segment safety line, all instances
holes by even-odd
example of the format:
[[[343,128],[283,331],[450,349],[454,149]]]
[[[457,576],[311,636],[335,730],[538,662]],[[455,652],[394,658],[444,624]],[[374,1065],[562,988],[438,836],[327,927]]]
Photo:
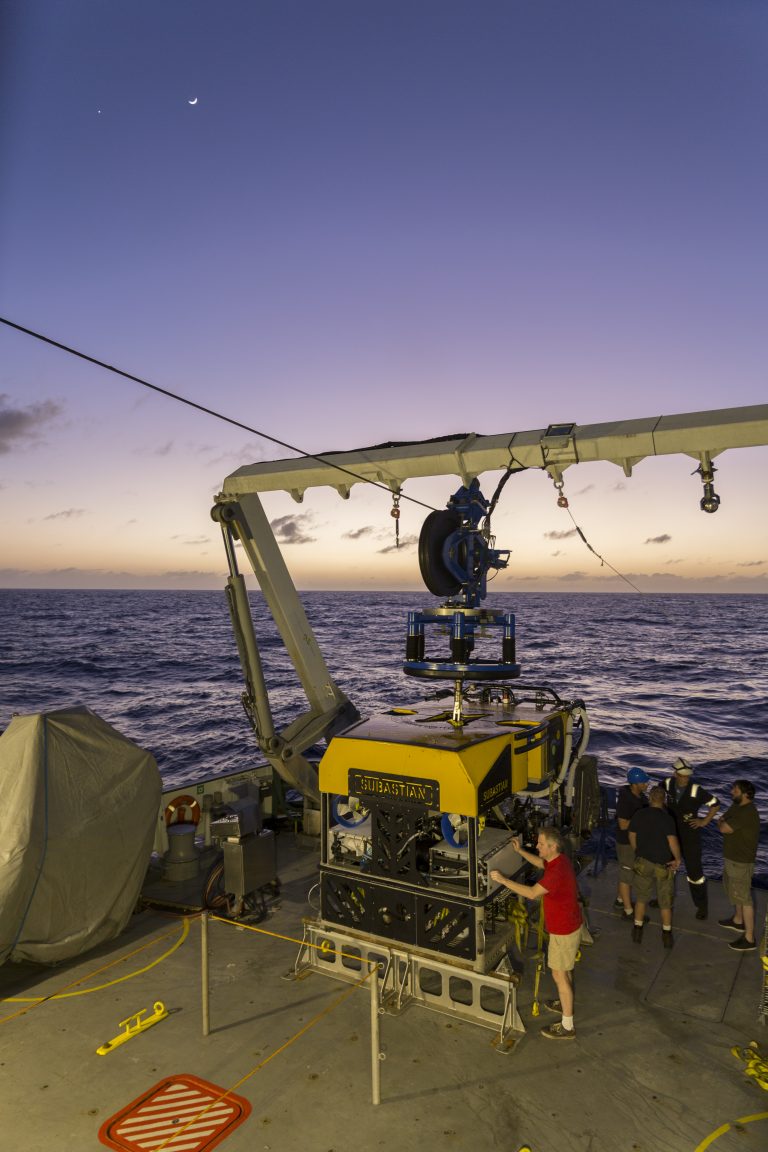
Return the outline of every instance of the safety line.
[[[179,938],[166,952],[144,967],[97,986],[76,991],[65,991],[84,981],[92,978],[127,960],[171,935],[171,931],[149,941],[133,951],[110,962],[100,968],[86,974],[66,985],[59,991],[43,997],[9,997],[0,999],[0,1002],[28,1004],[28,1006],[8,1016],[0,1018],[0,1023],[13,1019],[48,1001],[86,995],[111,987],[149,971],[176,951],[186,939],[189,933],[190,921],[188,917],[184,917],[181,934]]]
[[[694,1150],[694,1152],[704,1152],[708,1148],[721,1136],[729,1131],[733,1130],[736,1125],[744,1125],[761,1120],[768,1119],[768,1112],[761,1113],[739,1118],[735,1121],[726,1123],[707,1136]]]
[[[211,1101],[208,1105],[181,1127],[177,1128],[174,1133],[154,1148],[150,1152],[161,1152],[171,1143],[175,1143],[185,1131],[200,1120],[212,1108],[221,1101],[226,1099],[237,1089],[278,1055],[284,1051],[322,1019],[338,1006],[358,988],[368,981],[376,969],[374,968],[339,996],[332,1003],[322,1010],[299,1031],[222,1093]]]
[[[304,947],[317,949],[322,953],[331,953],[340,957],[362,962],[362,955],[348,954],[320,944],[312,944],[302,940],[269,931],[214,915],[210,913],[209,920],[216,920],[240,929],[245,929],[278,939],[285,940]]]

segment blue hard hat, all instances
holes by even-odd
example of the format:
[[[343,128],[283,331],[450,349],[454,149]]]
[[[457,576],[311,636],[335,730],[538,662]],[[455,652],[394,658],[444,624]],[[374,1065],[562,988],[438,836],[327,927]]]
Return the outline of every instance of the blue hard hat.
[[[629,784],[649,783],[650,778],[646,772],[640,768],[635,767],[629,770],[627,774],[627,780]]]

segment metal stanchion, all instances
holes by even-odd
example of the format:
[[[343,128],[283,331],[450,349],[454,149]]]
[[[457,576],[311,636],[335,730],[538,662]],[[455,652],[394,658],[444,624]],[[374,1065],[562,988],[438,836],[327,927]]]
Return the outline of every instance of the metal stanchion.
[[[208,961],[208,935],[209,913],[205,909],[201,916],[201,947],[202,951],[201,960],[202,1002],[202,1020],[203,1036],[208,1036],[210,1031],[209,996]]]
[[[377,1106],[380,1102],[380,1065],[381,1057],[380,1046],[378,964],[373,964],[370,977],[371,1001],[371,1040],[372,1080],[372,1104]]]

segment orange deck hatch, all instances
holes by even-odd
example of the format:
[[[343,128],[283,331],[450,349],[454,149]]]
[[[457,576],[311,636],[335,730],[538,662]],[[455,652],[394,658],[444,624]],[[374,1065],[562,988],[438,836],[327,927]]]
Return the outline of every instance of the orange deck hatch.
[[[247,1100],[192,1075],[183,1074],[164,1079],[104,1123],[98,1133],[99,1139],[104,1145],[119,1152],[153,1152],[162,1147],[163,1152],[209,1152],[248,1117],[252,1108]]]

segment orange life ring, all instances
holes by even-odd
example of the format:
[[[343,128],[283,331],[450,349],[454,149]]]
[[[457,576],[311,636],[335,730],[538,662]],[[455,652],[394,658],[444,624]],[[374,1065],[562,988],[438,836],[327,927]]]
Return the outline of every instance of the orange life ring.
[[[165,809],[164,815],[166,826],[175,823],[189,823],[198,824],[201,816],[201,809],[197,799],[189,795],[179,795],[170,802]]]

